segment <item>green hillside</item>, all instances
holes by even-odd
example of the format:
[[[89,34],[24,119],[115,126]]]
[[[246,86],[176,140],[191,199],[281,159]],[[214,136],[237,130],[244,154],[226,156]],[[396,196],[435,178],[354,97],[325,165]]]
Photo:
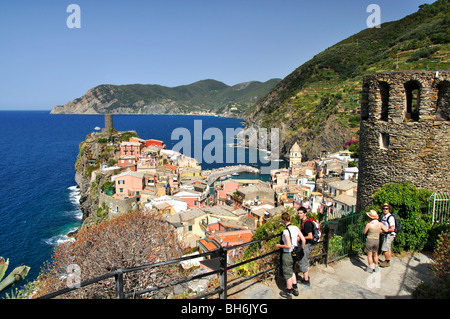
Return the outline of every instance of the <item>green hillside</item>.
[[[384,71],[450,69],[449,52],[450,34],[449,30],[450,20],[449,0],[440,0],[430,5],[422,5],[417,12],[397,21],[384,23],[380,28],[366,29],[330,47],[299,67],[282,81],[245,114],[246,122],[268,128],[279,127],[283,133],[283,152],[287,151],[295,141],[299,141],[307,159],[314,157],[323,150],[334,151],[342,147],[343,139],[358,138],[360,98],[363,76]]]

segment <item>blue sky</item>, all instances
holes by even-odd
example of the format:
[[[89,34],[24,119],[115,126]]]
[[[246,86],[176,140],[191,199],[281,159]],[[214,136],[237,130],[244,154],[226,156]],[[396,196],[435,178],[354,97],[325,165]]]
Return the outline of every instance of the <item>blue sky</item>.
[[[417,11],[420,4],[435,2],[427,0],[259,0],[129,0],[125,1],[109,0],[0,0],[0,110],[50,110],[56,105],[63,104],[83,95],[91,88],[101,84],[158,84],[171,87],[188,84],[205,79],[215,79],[230,85],[248,81],[266,81],[272,78],[283,78],[321,51],[368,27],[366,21],[371,13],[365,12],[369,4],[378,4],[381,10],[381,23],[397,20]],[[81,10],[81,28],[68,28],[66,21],[71,14],[66,8],[71,4],[77,4]]]

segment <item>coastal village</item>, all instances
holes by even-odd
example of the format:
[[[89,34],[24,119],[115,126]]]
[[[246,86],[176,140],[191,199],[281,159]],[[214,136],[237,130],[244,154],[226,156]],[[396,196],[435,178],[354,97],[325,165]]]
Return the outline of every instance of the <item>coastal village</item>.
[[[91,170],[91,187],[100,180],[97,215],[102,214],[104,218],[111,218],[139,209],[146,213],[158,215],[174,227],[181,240],[189,250],[201,253],[210,251],[220,247],[237,245],[251,241],[253,234],[259,226],[289,207],[297,208],[303,206],[313,213],[324,213],[329,218],[336,218],[355,212],[356,203],[358,168],[348,164],[353,161],[350,151],[346,150],[332,154],[327,154],[315,160],[303,162],[300,146],[296,143],[291,147],[288,157],[288,167],[272,170],[268,182],[258,178],[259,169],[253,166],[238,165],[203,171],[200,164],[195,159],[167,149],[163,141],[152,139],[145,140],[133,135],[125,141],[108,143],[110,147],[115,146],[114,159],[103,159],[102,163],[98,163],[94,160],[88,160],[89,165],[97,169]],[[105,133],[95,132],[87,136],[92,140],[100,140],[105,137]],[[242,172],[255,173],[255,178],[244,179],[238,175]],[[243,252],[231,250],[232,258]]]

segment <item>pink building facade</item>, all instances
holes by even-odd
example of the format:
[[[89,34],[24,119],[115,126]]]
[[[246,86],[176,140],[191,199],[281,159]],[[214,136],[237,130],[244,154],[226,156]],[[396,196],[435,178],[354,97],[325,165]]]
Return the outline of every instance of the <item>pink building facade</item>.
[[[121,174],[117,175],[113,177],[115,184],[115,190],[116,194],[122,197],[140,197],[141,193],[144,188],[144,175],[140,173],[131,171],[128,171]]]
[[[140,143],[136,142],[122,142],[120,145],[120,156],[137,156],[137,157],[141,155],[141,151],[143,147],[144,146]]]

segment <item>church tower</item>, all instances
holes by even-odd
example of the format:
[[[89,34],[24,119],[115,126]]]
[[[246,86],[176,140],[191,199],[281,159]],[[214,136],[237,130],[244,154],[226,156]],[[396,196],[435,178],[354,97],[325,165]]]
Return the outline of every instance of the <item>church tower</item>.
[[[289,166],[292,167],[297,164],[300,164],[302,160],[301,151],[301,149],[297,142],[296,141],[292,147],[291,147],[289,155]]]

